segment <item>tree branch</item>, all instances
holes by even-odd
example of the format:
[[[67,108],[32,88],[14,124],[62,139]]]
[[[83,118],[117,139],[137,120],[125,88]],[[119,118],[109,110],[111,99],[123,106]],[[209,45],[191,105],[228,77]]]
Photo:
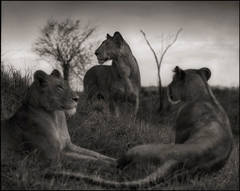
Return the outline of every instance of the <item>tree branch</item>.
[[[161,64],[163,60],[163,58],[167,51],[176,41],[180,32],[182,31],[182,28],[180,28],[177,32],[174,39],[166,48],[161,55],[159,63],[159,67],[160,69]]]
[[[86,46],[82,46],[83,43],[88,40],[93,33],[96,29],[96,27],[88,27],[80,28],[80,21],[78,20],[75,21],[70,19],[66,19],[66,20],[60,23],[54,20],[49,20],[41,31],[40,37],[36,41],[34,44],[33,50],[40,56],[44,58],[52,58],[63,68],[64,79],[69,79],[69,74],[70,76],[71,71],[77,76],[82,77],[85,72],[85,68],[90,62],[92,54],[89,54],[89,51],[91,51],[91,47]],[[54,62],[51,63],[54,64]]]
[[[169,43],[165,49],[163,47],[164,39],[162,34],[161,41],[162,44],[161,49],[160,55],[160,60],[158,60],[156,53],[152,47],[150,43],[146,37],[146,34],[141,30],[139,31],[143,34],[144,38],[153,54],[157,65],[157,69],[158,83],[159,98],[160,102],[159,111],[161,111],[163,104],[162,85],[160,72],[161,66],[164,56],[168,50],[176,41],[180,32],[182,31],[182,28],[180,28],[177,32],[174,39],[173,40],[170,44]]]
[[[144,38],[148,45],[153,54],[157,65],[158,65],[158,59],[156,54],[154,50],[150,44],[147,38],[146,39],[146,35],[144,31],[142,30],[139,31],[143,34]]]

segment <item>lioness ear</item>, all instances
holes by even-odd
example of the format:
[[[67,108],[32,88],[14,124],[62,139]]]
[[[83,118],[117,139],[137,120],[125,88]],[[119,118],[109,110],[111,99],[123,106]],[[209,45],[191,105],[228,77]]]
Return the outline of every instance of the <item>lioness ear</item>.
[[[37,70],[34,74],[34,81],[39,83],[40,86],[42,86],[46,85],[48,76],[45,72],[41,70]]]
[[[107,33],[107,34],[106,38],[109,39],[113,38]]]
[[[122,43],[123,43],[123,39],[122,35],[118,32],[115,32],[113,38],[114,42],[119,46],[117,47],[121,47]]]
[[[204,67],[204,68],[199,69],[198,72],[207,82],[209,80],[211,76],[211,72],[209,68]]]
[[[51,74],[53,76],[57,78],[61,78],[61,73],[56,69],[54,69]]]
[[[175,72],[177,77],[181,79],[184,79],[185,75],[184,69],[183,71],[180,67],[176,66],[174,70],[174,72]]]

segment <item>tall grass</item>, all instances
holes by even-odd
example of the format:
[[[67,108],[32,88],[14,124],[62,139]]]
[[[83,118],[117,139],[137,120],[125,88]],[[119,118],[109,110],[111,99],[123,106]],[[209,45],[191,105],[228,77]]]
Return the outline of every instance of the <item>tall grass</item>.
[[[3,119],[14,113],[21,104],[27,90],[32,80],[32,73],[28,73],[24,76],[21,75],[19,71],[10,66],[9,67],[5,66],[2,62],[1,67],[1,119]]]
[[[239,133],[239,87],[233,87],[229,88],[223,87],[213,87],[213,92],[216,97],[219,101],[225,110],[229,117],[233,133],[236,135],[240,134]]]
[[[156,112],[157,108],[158,98],[156,92],[143,89],[141,94],[139,115],[136,120],[127,115],[122,116],[117,119],[111,116],[107,110],[107,105],[102,102],[97,102],[90,106],[86,101],[86,97],[83,93],[79,93],[80,98],[77,110],[77,114],[68,120],[69,131],[73,142],[78,145],[117,158],[133,146],[146,143],[173,143],[174,134],[172,132],[172,126],[174,117],[171,113],[167,113],[163,116]],[[106,179],[120,181],[129,180],[133,180],[145,177],[158,167],[154,164],[138,164],[127,168],[123,170],[107,167],[94,162],[78,161],[69,163],[67,162],[59,166],[51,166],[47,168],[37,160],[35,152],[28,155],[19,155],[10,152],[6,160],[1,160],[1,189],[24,189],[28,190],[37,189],[103,189],[102,187],[93,185],[81,180],[65,178],[56,178],[46,179],[44,176],[47,170],[57,168],[67,168],[76,171],[80,171],[87,174],[99,176]],[[239,92],[238,88],[226,89],[213,88],[214,93],[228,113],[233,129],[236,135],[234,143],[234,148],[229,160],[223,169],[214,174],[202,177],[199,179],[189,179],[183,182],[167,177],[165,182],[154,187],[154,189],[159,189],[164,186],[167,189],[193,189],[197,190],[220,189],[239,189],[239,139],[237,135],[239,131],[239,115],[238,98]],[[21,76],[19,72],[13,69],[7,69],[1,66],[1,114],[2,118],[7,118],[12,115],[21,104],[23,98],[32,79],[32,74],[25,76]]]

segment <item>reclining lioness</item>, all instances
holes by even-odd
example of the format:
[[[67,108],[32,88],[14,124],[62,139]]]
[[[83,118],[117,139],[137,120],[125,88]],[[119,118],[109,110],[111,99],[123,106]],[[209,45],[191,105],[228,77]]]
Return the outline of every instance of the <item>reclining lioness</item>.
[[[150,144],[135,146],[124,154],[118,161],[118,165],[121,169],[128,164],[143,161],[153,160],[159,162],[159,168],[154,172],[145,178],[140,180],[123,182],[118,182],[105,180],[94,177],[86,176],[80,173],[65,172],[60,174],[81,178],[102,185],[116,187],[129,187],[133,188],[149,186],[151,184],[155,184],[171,173],[180,164],[184,164],[184,167],[190,169],[195,172],[199,170],[207,172],[211,172],[222,167],[228,159],[232,149],[233,141],[231,129],[228,117],[224,110],[213,94],[207,82],[211,75],[209,68],[202,68],[198,70],[194,69],[183,70],[178,67],[174,69],[175,74],[171,83],[168,87],[168,97],[172,104],[182,102],[182,106],[179,109],[176,120],[175,127],[176,133],[175,140],[175,144]]]
[[[53,161],[63,158],[74,159],[99,160],[108,164],[114,163],[114,159],[90,150],[82,148],[73,144],[69,135],[66,119],[64,111],[75,113],[79,97],[77,94],[72,91],[68,85],[63,79],[59,71],[55,69],[49,76],[44,71],[39,70],[34,73],[34,81],[31,85],[24,100],[22,105],[11,118],[5,121],[1,121],[2,125],[1,130],[1,154],[4,154],[3,149],[11,149],[16,151],[20,151],[38,149],[43,157],[44,158]]]

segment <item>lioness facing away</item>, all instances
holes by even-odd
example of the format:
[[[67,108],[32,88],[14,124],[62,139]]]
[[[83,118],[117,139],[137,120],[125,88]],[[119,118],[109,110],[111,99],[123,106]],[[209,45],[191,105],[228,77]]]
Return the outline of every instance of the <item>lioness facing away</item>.
[[[129,46],[122,36],[119,32],[115,32],[113,38],[107,33],[107,39],[103,41],[99,48],[95,52],[100,66],[95,66],[89,69],[86,73],[84,77],[84,91],[87,95],[88,101],[98,96],[102,98],[109,103],[110,110],[115,116],[119,116],[119,108],[122,103],[126,101],[131,104],[133,109],[133,113],[136,114],[138,110],[139,106],[139,96],[141,84],[140,83],[140,74],[138,65],[137,61],[133,55],[131,50]],[[112,60],[112,66],[103,65],[107,60]]]
[[[175,127],[176,133],[175,140],[175,144],[150,144],[135,146],[124,154],[118,161],[118,165],[121,169],[128,164],[140,161],[152,161],[159,162],[159,168],[154,172],[145,178],[140,180],[124,182],[119,182],[109,181],[93,177],[86,176],[79,173],[65,172],[62,174],[70,176],[82,178],[101,185],[116,187],[127,187],[132,188],[149,186],[151,184],[155,184],[170,174],[177,168],[182,165],[186,168],[191,170],[192,173],[201,171],[210,172],[220,169],[226,162],[232,150],[233,140],[231,129],[228,117],[224,110],[215,97],[207,83],[207,82],[211,75],[211,71],[207,68],[182,70],[177,66],[174,71],[175,73],[173,80],[168,87],[168,96],[172,103],[177,103],[182,102],[182,106],[180,107],[177,115]]]
[[[101,161],[108,164],[114,163],[115,160],[111,158],[90,150],[85,149],[75,145],[71,141],[69,134],[64,111],[71,111],[71,113],[75,113],[79,97],[77,94],[72,91],[68,85],[63,79],[59,71],[55,70],[49,75],[42,71],[40,69],[34,73],[34,80],[29,88],[25,99],[24,100],[22,105],[11,118],[5,121],[1,121],[2,124],[1,129],[1,154],[4,154],[4,149],[11,149],[16,151],[20,151],[38,149],[44,159],[50,159],[50,161],[55,161],[61,158],[72,159],[100,160]]]

